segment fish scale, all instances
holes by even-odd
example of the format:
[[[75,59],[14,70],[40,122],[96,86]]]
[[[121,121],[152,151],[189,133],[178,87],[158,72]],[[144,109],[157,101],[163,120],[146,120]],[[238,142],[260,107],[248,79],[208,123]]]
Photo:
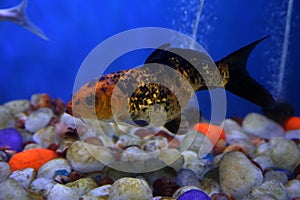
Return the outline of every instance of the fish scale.
[[[142,67],[124,70],[104,75],[85,84],[75,93],[67,107],[66,112],[76,117],[91,118],[97,117],[99,119],[113,122],[114,118],[113,114],[119,117],[125,121],[145,121],[147,125],[153,120],[161,119],[164,114],[166,115],[165,124],[169,130],[176,131],[181,120],[181,115],[191,97],[200,90],[222,87],[231,92],[253,103],[263,107],[272,106],[275,102],[271,94],[260,84],[251,77],[247,71],[246,65],[249,55],[257,44],[266,38],[266,36],[230,54],[219,61],[213,62],[205,53],[187,49],[176,48],[162,49],[157,49],[146,59],[145,63]]]

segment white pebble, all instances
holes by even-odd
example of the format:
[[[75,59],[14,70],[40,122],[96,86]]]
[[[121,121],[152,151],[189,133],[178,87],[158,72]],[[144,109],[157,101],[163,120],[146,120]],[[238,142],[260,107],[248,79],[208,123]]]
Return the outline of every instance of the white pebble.
[[[25,169],[14,171],[9,177],[9,178],[13,179],[18,182],[19,185],[23,186],[23,188],[27,189],[32,181],[36,178],[36,171],[32,168],[25,168]]]
[[[255,113],[249,113],[244,119],[242,124],[243,126],[243,128],[247,133],[255,135],[262,138],[269,139],[276,137],[284,136],[284,131],[282,127],[278,124],[262,115]]]
[[[50,121],[53,115],[53,113],[51,109],[47,108],[39,108],[39,109],[31,113],[28,117],[25,122],[25,129],[30,132],[35,132],[42,128],[46,127],[46,126]]]

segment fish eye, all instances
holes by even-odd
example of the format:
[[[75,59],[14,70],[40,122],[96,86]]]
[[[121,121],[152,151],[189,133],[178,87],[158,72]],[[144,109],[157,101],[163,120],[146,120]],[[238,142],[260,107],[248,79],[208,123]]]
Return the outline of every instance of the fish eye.
[[[85,104],[90,108],[94,106],[95,106],[95,96],[92,94],[88,95],[85,99]]]

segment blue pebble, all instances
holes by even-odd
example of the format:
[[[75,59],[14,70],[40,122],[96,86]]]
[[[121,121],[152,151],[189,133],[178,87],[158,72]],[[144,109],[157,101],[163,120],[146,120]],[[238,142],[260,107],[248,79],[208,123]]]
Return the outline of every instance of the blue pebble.
[[[55,177],[59,175],[68,176],[69,174],[67,170],[57,170],[56,172],[55,170],[54,177]]]
[[[178,197],[177,200],[210,200],[210,197],[205,193],[199,190],[193,189],[191,190],[189,190]]]
[[[22,151],[22,147],[23,141],[22,137],[18,130],[17,130],[13,128],[5,128],[0,130],[0,147],[3,147],[8,146],[10,150],[14,150],[18,152]]]

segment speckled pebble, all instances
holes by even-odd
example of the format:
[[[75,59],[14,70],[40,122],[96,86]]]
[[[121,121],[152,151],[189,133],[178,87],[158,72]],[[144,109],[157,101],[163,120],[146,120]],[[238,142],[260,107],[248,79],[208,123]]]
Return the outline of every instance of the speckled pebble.
[[[57,144],[59,143],[58,139],[57,139],[54,126],[47,126],[47,127],[39,129],[38,131],[34,133],[33,138],[34,142],[35,142],[45,148],[47,148],[52,144],[54,143]]]
[[[69,162],[72,168],[73,169],[80,172],[85,173],[96,171],[101,171],[106,164],[110,164],[114,161],[114,157],[110,151],[106,148],[105,147],[92,145],[81,141],[75,141],[69,148],[67,152],[67,159]]]
[[[61,158],[57,158],[49,161],[39,168],[37,175],[38,179],[39,178],[43,177],[52,179],[54,176],[56,171],[61,170],[66,170],[68,174],[69,173],[71,172],[71,168],[70,165],[66,159]]]
[[[285,184],[288,180],[288,179],[287,175],[283,172],[279,171],[274,171],[273,170],[266,172],[264,175],[264,182],[271,181],[269,180],[274,180],[279,182],[283,184]]]
[[[287,140],[283,138],[272,138],[269,143],[270,143],[272,147],[271,152],[271,158],[274,162],[274,166],[278,168],[285,169],[293,171],[295,168],[300,162],[300,152],[299,148],[293,141]]]
[[[284,136],[284,130],[280,125],[269,119],[264,116],[257,113],[250,113],[244,118],[243,123],[243,128],[247,133],[255,135],[262,138],[269,139],[270,139],[274,137]]]
[[[24,112],[30,108],[30,102],[27,100],[11,100],[13,101],[6,102],[3,106],[9,109],[12,114],[15,114]]]
[[[80,197],[80,200],[103,200],[108,198],[110,189],[111,189],[111,185],[104,185],[100,187],[98,187],[90,191],[86,194]]]
[[[7,128],[14,128],[16,125],[15,120],[9,109],[3,106],[0,106],[0,129]]]
[[[287,190],[289,198],[293,198],[300,197],[300,180],[299,180],[293,179],[295,180],[291,180],[286,183],[285,186]]]
[[[1,137],[0,143],[0,147],[4,147],[7,146],[10,148],[8,149],[14,150],[18,152],[22,150],[23,140],[21,135],[18,130],[17,130],[13,128],[5,128],[0,130],[0,139]]]
[[[220,184],[222,191],[233,196],[234,198],[239,199],[249,193],[253,188],[258,186],[262,183],[263,179],[263,175],[259,168],[258,168],[242,153],[233,151],[225,154],[220,161],[219,168]]]
[[[18,184],[18,182],[12,179],[9,178],[0,183],[0,199],[3,200],[31,200],[31,199],[28,193],[23,187]]]
[[[134,200],[152,200],[153,196],[152,197],[152,192],[147,182],[141,179],[133,178],[121,178],[116,181],[112,186],[109,193],[109,200],[125,200],[129,199]]]
[[[70,187],[71,188],[80,196],[84,195],[85,194],[98,186],[95,180],[90,177],[85,177],[87,178],[83,178],[76,180],[77,181],[67,183],[66,186]]]
[[[50,121],[53,115],[53,113],[51,109],[49,108],[39,108],[39,109],[31,113],[28,117],[25,122],[25,129],[30,132],[35,132],[42,128],[46,127],[46,126]]]
[[[180,187],[187,186],[193,186],[200,187],[200,183],[199,178],[198,180],[196,173],[189,169],[180,169],[177,174],[176,181]]]
[[[47,200],[79,200],[79,196],[76,192],[76,191],[64,185],[59,184],[55,184],[50,191],[48,197],[47,195]]]
[[[287,189],[280,183],[276,181],[272,180],[273,181],[269,181],[265,182],[261,185],[253,189],[250,194],[254,196],[257,196],[267,194],[273,195],[275,197],[280,200],[288,200],[288,196]]]
[[[8,177],[11,173],[11,169],[8,163],[0,161],[0,182],[1,182],[8,178]]]
[[[9,178],[13,179],[18,182],[19,185],[23,186],[23,188],[28,189],[28,188],[30,184],[36,177],[36,171],[32,168],[24,168],[26,169],[14,171],[9,177]]]

